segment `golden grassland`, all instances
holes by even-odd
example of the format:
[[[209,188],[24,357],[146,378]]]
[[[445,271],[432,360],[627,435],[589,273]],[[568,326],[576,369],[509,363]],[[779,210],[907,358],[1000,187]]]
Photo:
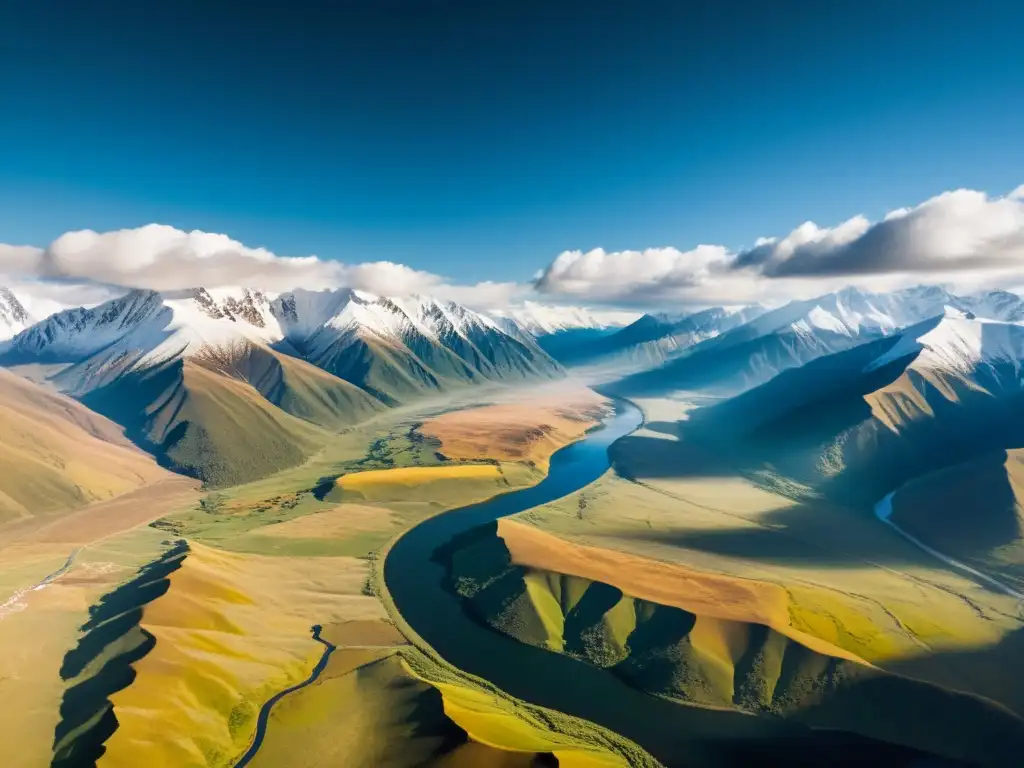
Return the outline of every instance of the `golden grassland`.
[[[465,494],[484,498],[508,489],[508,484],[500,466],[493,464],[459,464],[425,467],[408,467],[360,472],[343,475],[335,483],[335,490],[328,495],[328,499],[390,502],[417,500],[436,502],[457,495]]]
[[[401,706],[388,697],[416,682],[403,668],[376,657],[334,678],[335,669],[353,654],[377,652],[369,646],[394,649],[406,643],[367,586],[370,561],[323,554],[302,557],[301,550],[313,541],[325,546],[353,546],[368,554],[425,516],[538,482],[544,474],[526,463],[430,463],[403,421],[340,437],[338,453],[268,479],[218,493],[201,514],[208,524],[179,569],[170,575],[170,590],[145,607],[141,627],[156,636],[156,647],[135,666],[138,676],[132,685],[112,697],[120,726],[108,742],[102,765],[129,765],[143,758],[147,765],[225,765],[247,747],[261,702],[307,675],[324,648],[309,637],[311,624],[322,624],[322,638],[340,647],[325,680],[287,697],[276,705],[262,761],[273,760],[279,742],[285,755],[299,743],[322,746],[302,754],[336,754],[337,733],[359,733],[354,755],[377,755],[381,744],[416,755],[416,741],[409,721],[370,717],[373,711],[402,714]],[[523,731],[499,693],[463,706],[463,719],[485,717],[488,699],[505,715],[484,720],[492,746],[508,751],[500,736],[502,728]],[[458,745],[444,755],[453,767],[487,749],[471,728],[469,739],[449,715],[442,717],[447,727],[463,734]],[[348,468],[353,460],[370,468],[342,473],[319,501],[300,487],[340,461]],[[574,755],[574,741],[555,741]],[[224,550],[259,547],[264,554]],[[417,466],[393,466],[404,460],[424,461]],[[287,718],[301,710],[300,727]],[[167,519],[169,533],[180,514]],[[515,751],[518,737],[508,736]],[[590,757],[576,755],[583,766]],[[324,692],[335,688],[337,699]]]
[[[714,573],[773,584],[787,594],[789,626],[883,668],[903,669],[909,660],[935,659],[937,665],[958,664],[957,651],[989,649],[1022,627],[1016,601],[948,569],[864,512],[819,502],[797,502],[760,487],[700,449],[685,443],[685,403],[642,404],[646,413],[658,410],[664,420],[676,415],[680,422],[653,423],[612,447],[616,467],[632,481],[611,473],[578,493],[515,518],[577,544],[612,550]],[[915,664],[915,675],[1010,704],[1005,685],[990,685],[997,675],[978,675],[975,656],[958,671],[929,664]]]
[[[59,673],[64,655],[76,643],[81,625],[88,619],[88,607],[160,552],[163,536],[154,530],[144,528],[97,544],[82,551],[67,574],[41,589],[25,593],[15,604],[16,609],[0,617],[0,701],[18,702],[18,706],[6,706],[0,721],[0,764],[14,768],[35,768],[49,763],[55,728],[60,718],[59,709],[65,686]],[[5,579],[22,571],[18,584],[33,583],[62,565],[69,553],[66,547],[49,544],[5,549],[1,555],[4,566],[0,573]]]
[[[575,544],[513,520],[498,520],[498,534],[508,549],[514,564],[539,571],[551,571],[613,586],[632,597],[680,609],[707,618],[739,622],[750,622],[765,625],[819,653],[864,663],[857,655],[795,628],[791,625],[790,596],[779,584],[698,571],[688,567],[605,549]]]
[[[204,766],[228,764],[247,747],[261,702],[273,693],[306,677],[324,648],[309,636],[313,623],[386,619],[377,600],[361,594],[368,572],[367,562],[349,558],[284,558],[230,553],[194,544],[180,569],[170,575],[170,590],[144,608],[141,627],[157,638],[155,648],[134,666],[138,675],[132,685],[111,697],[120,726],[108,742],[101,766]]]
[[[405,620],[395,605],[386,587],[381,566],[397,537],[381,550],[372,571],[372,586],[392,620],[412,647],[402,650],[402,657],[412,674],[441,691],[445,701],[445,711],[467,734],[471,740],[512,752],[528,753],[540,749],[554,754],[560,765],[581,768],[654,768],[660,764],[639,746],[625,738],[593,723],[559,712],[516,699],[488,682],[452,666],[439,657]],[[490,763],[443,763],[455,767]]]
[[[130,491],[114,498],[61,514],[36,517],[0,527],[0,551],[14,547],[47,544],[62,545],[67,552],[74,545],[85,546],[130,530],[165,515],[187,508],[200,498],[197,480],[168,473],[166,476],[147,486]]]
[[[0,489],[0,522],[61,512],[113,497],[170,476],[153,459],[126,440],[119,426],[68,398],[0,368]]]
[[[383,768],[411,768],[418,765],[439,768],[465,768],[482,765],[515,768],[528,768],[539,753],[554,753],[562,766],[624,766],[610,754],[581,749],[556,733],[522,718],[495,694],[450,679],[417,650],[382,647],[335,650],[318,682],[283,699],[273,710],[264,744],[254,761],[253,766],[371,766]]]
[[[590,390],[583,389],[554,392],[540,395],[535,401],[504,403],[450,412],[424,421],[419,430],[422,434],[439,442],[441,452],[449,458],[464,460],[487,458],[496,460],[529,462],[546,471],[550,456],[561,447],[577,440],[590,428],[597,424],[609,407],[609,401]]]
[[[0,672],[0,692],[27,702],[22,712],[4,719],[0,744],[12,743],[7,734],[30,734],[33,747],[3,762],[14,766],[46,764],[66,687],[57,672],[64,654],[76,645],[89,607],[156,557],[169,541],[185,535],[192,551],[169,577],[169,589],[142,609],[141,629],[156,637],[155,647],[135,665],[136,680],[112,696],[119,727],[107,742],[101,765],[229,765],[249,744],[259,706],[273,694],[306,677],[324,648],[310,637],[311,624],[322,624],[322,638],[339,646],[340,660],[370,645],[399,650],[406,644],[367,581],[374,554],[395,536],[429,515],[540,481],[544,473],[527,462],[480,463],[442,462],[434,455],[434,443],[414,433],[428,412],[405,409],[331,437],[325,448],[306,462],[261,480],[206,495],[201,509],[194,481],[174,476],[157,485],[65,515],[18,522],[0,531],[5,566],[0,570],[0,590],[15,592],[59,568],[72,550],[83,547],[72,570],[44,589],[27,595],[27,608],[0,621],[0,647],[20,649],[5,656]],[[614,735],[593,736],[591,727],[513,701],[479,681],[462,676],[406,646],[402,664],[414,664],[415,676],[399,668],[403,686],[430,672],[428,686],[447,681],[470,692],[486,691],[486,697],[462,704],[467,719],[485,717],[489,700],[495,712],[485,729],[490,740],[501,743],[502,721],[510,734],[497,751],[444,715],[463,740],[439,764],[453,767],[486,763],[519,765],[519,741],[538,730],[557,748],[563,765],[623,765],[600,746]],[[315,500],[310,489],[338,473],[364,493],[377,494],[377,501]],[[407,724],[396,732],[382,726],[375,739],[398,746],[414,737]],[[351,725],[342,713],[329,707],[322,738]],[[106,658],[134,645],[128,641],[110,644]],[[363,675],[360,697],[376,684],[372,675]],[[453,689],[446,698],[463,702]]]
[[[869,543],[856,518],[833,520],[831,538],[818,543],[794,523],[778,525],[768,513],[760,517],[746,505],[737,512],[725,487],[714,508],[667,495],[609,474],[585,491],[515,518],[572,541],[672,563],[680,563],[700,571],[755,579],[780,585],[790,596],[790,625],[875,663],[937,649],[991,643],[1018,626],[1014,602],[942,567],[880,530],[879,547],[871,553],[875,559],[857,556],[855,548]],[[586,504],[580,519],[581,497]]]
[[[0,764],[16,767],[47,765],[65,685],[58,673],[65,653],[74,646],[91,605],[159,553],[166,535],[140,525],[198,499],[195,481],[162,472],[154,484],[79,509],[36,516],[0,527],[0,647],[0,696],[6,701],[18,701],[20,705],[7,711],[0,724]],[[72,566],[61,576],[39,589],[32,588],[64,565],[73,554]]]

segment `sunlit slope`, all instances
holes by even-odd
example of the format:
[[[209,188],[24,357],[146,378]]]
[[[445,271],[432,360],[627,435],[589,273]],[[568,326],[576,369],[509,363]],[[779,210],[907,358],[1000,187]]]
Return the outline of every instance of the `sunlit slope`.
[[[193,358],[198,364],[249,384],[267,400],[289,414],[323,427],[340,428],[364,421],[383,409],[381,402],[353,384],[330,374],[301,359],[264,346],[247,343],[225,348],[207,348]]]
[[[480,621],[523,642],[568,655],[607,670],[631,686],[685,703],[790,717],[812,725],[851,731],[862,735],[952,757],[992,760],[1010,744],[1024,745],[1024,722],[994,703],[882,672],[839,648],[789,627],[785,591],[772,586],[713,576],[621,555],[606,558],[600,550],[552,541],[553,537],[502,521],[500,537],[482,529],[449,549],[451,589],[465,601],[467,610]],[[934,721],[957,723],[935,734]],[[617,585],[620,580],[635,589],[636,597]],[[603,574],[601,582],[580,574]]]
[[[383,619],[383,611],[374,599],[360,594],[367,575],[367,563],[351,558],[279,558],[227,553],[199,545],[182,543],[120,590],[118,599],[106,599],[110,606],[65,661],[65,670],[81,693],[68,711],[64,748],[75,742],[80,748],[102,746],[101,766],[227,766],[243,753],[252,737],[259,708],[271,695],[305,678],[325,648],[311,638],[310,627],[319,621],[367,621]]]
[[[441,454],[451,459],[468,460],[487,458],[496,460],[528,462],[546,471],[550,456],[561,447],[582,437],[586,431],[597,424],[609,401],[588,390],[584,390],[534,399],[530,402],[515,402],[449,412],[424,422],[419,430],[422,434],[439,442]]]
[[[85,404],[126,426],[128,435],[139,444],[148,447],[172,469],[192,475],[213,486],[241,483],[300,463],[320,447],[327,437],[324,430],[279,408],[266,399],[249,383],[211,370],[190,360],[179,361],[119,377],[107,385],[86,394],[82,399]]]
[[[65,510],[112,497],[166,477],[168,473],[125,438],[119,426],[67,397],[54,393],[0,368],[0,520]]]
[[[455,501],[469,503],[501,493],[520,483],[527,470],[515,465],[456,463],[446,463],[434,466],[409,467],[348,473],[338,478],[325,497],[328,501],[370,501],[388,503],[419,501],[444,504]]]

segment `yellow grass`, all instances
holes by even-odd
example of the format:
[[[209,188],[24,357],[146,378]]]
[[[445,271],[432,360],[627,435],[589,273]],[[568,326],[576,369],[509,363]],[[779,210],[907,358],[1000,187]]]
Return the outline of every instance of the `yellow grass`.
[[[553,571],[615,586],[627,595],[663,605],[676,607],[705,618],[763,624],[820,653],[867,663],[855,654],[794,628],[790,623],[789,597],[785,589],[777,584],[703,572],[682,566],[610,550],[578,545],[508,519],[498,520],[498,534],[505,542],[515,564],[543,571]],[[720,629],[709,624],[707,642],[714,655],[728,656],[727,638],[713,634]],[[697,636],[702,638],[705,633],[702,627]]]
[[[488,464],[461,464],[455,465],[420,467],[410,467],[382,470],[374,470],[343,475],[337,482],[338,487],[348,490],[365,490],[381,485],[402,485],[410,487],[447,480],[480,479],[497,479],[500,474],[496,466]]]
[[[141,530],[81,553],[72,569],[64,576],[41,589],[24,593],[15,609],[0,618],[0,702],[17,702],[17,706],[6,706],[0,721],[0,764],[7,768],[35,768],[49,764],[55,729],[60,719],[60,704],[65,686],[59,675],[65,652],[76,645],[80,626],[88,620],[88,608],[141,565],[155,557],[162,537],[152,530]],[[0,555],[3,565],[1,580],[13,579],[19,587],[36,582],[62,565],[69,552],[63,545],[46,544],[6,548]]]
[[[141,626],[156,637],[156,647],[136,665],[136,682],[111,697],[120,726],[108,742],[101,766],[226,766],[244,750],[250,739],[259,707],[271,694],[306,677],[324,647],[310,638],[310,627],[315,623],[384,619],[384,611],[375,599],[360,595],[368,570],[366,561],[340,557],[305,558],[267,557],[229,553],[194,544],[180,569],[171,574],[169,591],[145,607]]]
[[[118,426],[67,397],[52,392],[0,368],[0,480],[0,521],[36,516],[42,513],[63,511],[115,496],[169,476],[151,457],[129,443]]]
[[[553,752],[561,765],[574,765],[583,768],[591,766],[627,766],[623,759],[608,752],[585,749],[568,737],[551,730],[539,728],[525,718],[496,704],[493,693],[452,683],[425,680],[442,694],[445,714],[469,735],[473,741],[501,750],[525,753]],[[416,677],[416,673],[406,664],[402,664],[408,674]]]
[[[581,438],[589,428],[597,424],[608,406],[608,401],[591,390],[585,389],[544,395],[531,402],[504,403],[450,412],[425,421],[419,429],[423,434],[440,441],[442,453],[449,458],[465,460],[488,458],[503,461],[529,462],[546,472],[551,455],[560,448]]]
[[[290,520],[265,526],[254,530],[254,535],[292,539],[344,539],[356,533],[374,531],[390,528],[398,523],[393,512],[384,507],[348,503],[338,505],[330,509]]]
[[[508,485],[501,468],[493,464],[447,464],[438,466],[410,467],[382,470],[375,470],[346,474],[337,480],[332,495],[345,499],[385,502],[394,501],[425,501],[443,503],[448,497],[465,493],[486,497],[507,490]]]

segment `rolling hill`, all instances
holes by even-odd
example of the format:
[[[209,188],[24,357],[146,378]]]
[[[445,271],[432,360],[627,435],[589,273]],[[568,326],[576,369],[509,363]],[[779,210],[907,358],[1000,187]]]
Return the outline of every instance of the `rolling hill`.
[[[477,621],[517,640],[601,668],[628,686],[680,704],[680,718],[694,705],[798,721],[819,728],[844,731],[957,759],[981,759],[986,764],[1000,764],[1024,742],[1024,721],[993,702],[879,670],[836,646],[795,630],[789,623],[786,591],[777,585],[707,573],[569,543],[516,522],[502,521],[454,538],[438,555],[448,570],[448,588],[461,599],[465,611]],[[605,582],[580,573],[604,574]]]
[[[68,510],[118,495],[163,478],[167,475],[152,459],[130,443],[119,426],[68,397],[51,391],[0,368],[0,466],[0,521]]]

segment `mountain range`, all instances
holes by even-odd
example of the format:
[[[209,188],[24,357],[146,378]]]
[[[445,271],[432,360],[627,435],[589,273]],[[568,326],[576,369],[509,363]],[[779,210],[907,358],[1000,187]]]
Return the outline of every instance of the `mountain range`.
[[[750,477],[799,500],[823,497],[842,506],[871,510],[886,496],[894,493],[892,521],[905,527],[919,540],[1014,582],[1023,584],[1024,520],[1019,448],[1024,445],[1024,323],[987,318],[947,305],[941,314],[916,323],[907,328],[813,360],[731,398],[691,412],[687,427],[691,437],[727,454]],[[1017,318],[1020,305],[999,294],[958,304]]]
[[[671,349],[661,361],[635,366],[608,388],[613,392],[629,395],[655,395],[679,391],[703,392],[719,395],[733,395],[764,383],[784,371],[873,340],[890,336],[902,329],[943,314],[948,307],[976,316],[1011,322],[1024,318],[1024,299],[1000,290],[976,296],[957,296],[938,286],[920,286],[890,293],[872,293],[851,287],[809,300],[799,300],[771,310],[755,307],[728,313],[719,308],[691,315],[689,321],[698,320],[699,332],[681,336],[655,315],[640,319],[632,328],[645,322],[651,332],[640,341],[622,346],[635,352],[653,343]],[[665,329],[664,335],[649,339]]]
[[[323,445],[330,431],[367,419],[380,409],[478,383],[560,377],[564,371],[526,333],[509,334],[493,319],[454,303],[419,297],[394,299],[346,290],[313,292],[299,289],[272,297],[250,289],[199,289],[175,292],[135,290],[93,307],[65,309],[31,325],[29,317],[17,321],[26,326],[0,346],[0,366],[45,370],[47,382],[124,427],[131,439],[173,468],[214,484],[238,483],[300,462]]]

